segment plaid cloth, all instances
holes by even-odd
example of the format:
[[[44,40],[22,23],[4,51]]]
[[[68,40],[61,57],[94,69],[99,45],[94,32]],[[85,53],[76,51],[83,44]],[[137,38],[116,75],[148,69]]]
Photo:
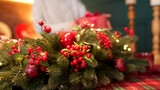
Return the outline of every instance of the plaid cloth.
[[[114,82],[106,86],[103,86],[96,89],[97,90],[160,90],[160,74],[156,75],[145,75],[137,76],[127,79],[126,79],[123,81]]]

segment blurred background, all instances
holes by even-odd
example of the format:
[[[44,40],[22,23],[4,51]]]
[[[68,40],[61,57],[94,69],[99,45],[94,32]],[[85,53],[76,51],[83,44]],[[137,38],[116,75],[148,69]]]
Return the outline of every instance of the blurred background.
[[[9,27],[5,30],[10,29],[12,32],[12,38],[22,38],[22,35],[25,36],[26,34],[26,32],[31,34],[34,33],[32,13],[32,5],[34,2],[34,0],[0,0],[0,27],[4,28],[7,27]],[[117,30],[124,33],[124,27],[128,26],[128,19],[127,14],[128,8],[125,4],[125,0],[82,0],[88,11],[94,12],[98,11],[101,13],[109,13],[113,16],[109,19],[112,25],[113,29],[113,30]],[[151,52],[152,48],[152,39],[151,26],[152,14],[152,10],[150,6],[150,1],[148,0],[137,0],[137,4],[135,6],[136,17],[135,22],[135,33],[139,38],[139,40],[137,42],[137,52]],[[0,29],[1,32],[3,30],[1,29]],[[21,34],[23,35],[19,34],[19,33],[23,33]],[[35,34],[31,35],[32,36]]]

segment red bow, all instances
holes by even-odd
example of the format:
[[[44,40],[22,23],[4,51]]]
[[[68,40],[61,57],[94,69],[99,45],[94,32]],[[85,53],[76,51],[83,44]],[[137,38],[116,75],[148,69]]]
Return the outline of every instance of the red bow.
[[[98,11],[96,12],[95,12],[92,14],[91,12],[87,12],[85,13],[85,17],[89,17],[96,16],[100,15]]]

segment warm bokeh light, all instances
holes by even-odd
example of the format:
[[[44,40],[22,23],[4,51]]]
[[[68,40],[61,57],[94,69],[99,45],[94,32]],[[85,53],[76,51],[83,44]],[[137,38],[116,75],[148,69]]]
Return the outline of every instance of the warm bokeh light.
[[[7,1],[11,1],[23,3],[33,4],[34,2],[34,0],[4,0]]]

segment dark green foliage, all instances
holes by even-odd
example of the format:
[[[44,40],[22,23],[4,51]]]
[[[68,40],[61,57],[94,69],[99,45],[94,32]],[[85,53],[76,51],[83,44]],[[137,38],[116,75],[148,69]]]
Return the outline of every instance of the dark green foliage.
[[[85,60],[86,64],[86,68],[79,68],[79,72],[74,72],[75,66],[71,66],[70,64],[73,60],[73,56],[64,57],[60,52],[62,49],[68,52],[69,54],[70,50],[61,47],[60,42],[60,35],[51,35],[43,32],[41,35],[44,37],[41,39],[26,39],[22,41],[23,46],[17,46],[17,44],[15,43],[5,43],[3,48],[0,52],[0,89],[5,90],[11,90],[12,86],[24,88],[22,89],[27,90],[49,90],[58,89],[62,90],[77,89],[92,89],[96,87],[96,86],[105,85],[109,84],[111,81],[116,80],[123,80],[125,77],[125,75],[133,71],[136,71],[145,72],[145,67],[148,66],[148,62],[144,60],[140,60],[132,58],[130,58],[132,52],[128,50],[132,41],[135,41],[136,37],[134,35],[133,37],[125,36],[118,39],[114,33],[106,29],[101,29],[101,31],[94,31],[96,32],[91,31],[91,28],[87,27],[86,27],[84,32],[80,32],[82,28],[79,26],[74,28],[75,31],[76,29],[78,33],[76,37],[77,41],[73,44],[78,45],[88,45],[89,49],[87,53],[91,53],[91,58],[87,58],[86,54],[83,56],[83,60]],[[25,55],[30,55],[27,50],[30,48],[34,49],[38,46],[42,47],[42,51],[46,51],[48,52],[48,56],[47,57],[48,63],[45,61],[40,61],[40,65],[36,66],[40,68],[42,66],[47,68],[45,72],[39,72],[38,76],[34,78],[30,78],[26,75],[25,70],[25,68],[28,64],[30,58],[26,59],[25,60]],[[113,46],[113,48],[104,49],[106,48],[98,42],[100,41],[97,38],[97,32],[100,32],[106,34],[106,36],[110,38],[111,43]],[[127,69],[126,69],[124,73],[123,72],[119,72],[115,67],[115,60],[119,58],[123,58],[125,60]],[[21,53],[17,53],[10,56],[8,52],[14,51],[11,49],[12,45],[16,45],[20,50],[21,48]],[[38,56],[38,52],[36,51],[33,53],[37,56]],[[111,55],[113,55],[113,59],[108,58]],[[127,45],[127,49],[124,49],[124,45]]]

